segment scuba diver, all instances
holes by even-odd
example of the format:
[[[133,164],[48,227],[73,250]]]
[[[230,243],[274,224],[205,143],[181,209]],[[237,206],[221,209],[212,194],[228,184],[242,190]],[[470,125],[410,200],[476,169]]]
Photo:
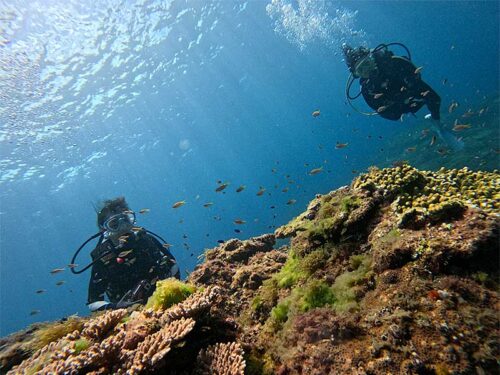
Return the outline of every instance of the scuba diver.
[[[77,271],[71,267],[71,271],[77,275],[92,267],[88,293],[88,306],[91,311],[119,308],[126,308],[137,303],[145,303],[156,287],[156,281],[170,277],[180,278],[180,271],[175,259],[168,249],[164,247],[156,237],[165,243],[163,239],[152,232],[140,227],[135,227],[136,220],[134,212],[129,209],[124,197],[120,197],[105,201],[102,208],[97,211],[97,223],[100,231],[81,245],[74,255],[70,264],[74,264],[76,258],[81,249],[90,241],[98,237],[99,239],[95,249],[91,252],[92,262],[81,270]],[[109,301],[104,300],[105,294]]]
[[[422,80],[420,72],[422,68],[417,68],[411,61],[411,56],[407,47],[400,43],[391,43],[387,44],[381,44],[371,50],[363,47],[353,48],[344,43],[342,47],[346,63],[351,73],[346,86],[346,96],[349,103],[356,111],[366,115],[377,115],[390,120],[400,120],[404,114],[410,113],[414,115],[419,110],[426,105],[430,113],[424,117],[432,120],[433,129],[442,140],[454,149],[459,149],[464,145],[452,133],[442,127],[440,120],[440,110],[441,98],[429,85]],[[368,113],[357,110],[353,105],[351,101],[359,97],[361,94],[368,105],[377,112]],[[393,45],[402,46],[407,51],[407,56],[397,56],[387,48]],[[350,91],[353,81],[359,78],[361,90],[356,96],[351,96]]]

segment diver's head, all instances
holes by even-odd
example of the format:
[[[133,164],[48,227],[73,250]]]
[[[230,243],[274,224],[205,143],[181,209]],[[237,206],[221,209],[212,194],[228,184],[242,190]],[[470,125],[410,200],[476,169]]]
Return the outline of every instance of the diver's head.
[[[104,201],[102,208],[97,212],[97,223],[100,229],[108,233],[109,236],[119,236],[128,232],[131,230],[135,223],[135,213],[129,209],[124,197],[119,197],[114,199]]]
[[[368,78],[373,71],[377,68],[374,58],[371,54],[369,49],[363,47],[353,48],[346,44],[343,44],[342,48],[343,50],[344,56],[349,69],[355,78]]]

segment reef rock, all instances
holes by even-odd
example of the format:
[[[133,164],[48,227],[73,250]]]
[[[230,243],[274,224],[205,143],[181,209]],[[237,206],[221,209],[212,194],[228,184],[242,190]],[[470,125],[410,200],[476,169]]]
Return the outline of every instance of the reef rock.
[[[314,198],[304,213],[272,233],[244,241],[231,240],[205,253],[205,260],[187,277],[189,297],[171,306],[160,302],[169,297],[169,284],[164,284],[156,297],[158,309],[140,308],[135,311],[118,310],[87,318],[78,318],[78,324],[61,330],[34,350],[34,334],[42,328],[37,326],[2,341],[2,371],[13,373],[56,373],[133,374],[137,373],[190,374],[491,374],[500,372],[499,236],[500,175],[496,172],[475,172],[467,170],[420,171],[405,164],[395,168],[373,169],[357,178],[350,185]],[[289,245],[275,249],[275,238],[290,238]]]

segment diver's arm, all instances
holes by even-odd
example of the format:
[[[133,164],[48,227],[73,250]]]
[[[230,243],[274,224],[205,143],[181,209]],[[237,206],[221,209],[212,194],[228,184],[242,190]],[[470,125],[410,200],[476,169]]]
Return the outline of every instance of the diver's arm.
[[[88,300],[87,304],[89,308],[92,312],[94,311],[103,310],[111,307],[107,306],[111,303],[104,300],[104,296],[108,283],[106,279],[103,274],[103,270],[99,269],[101,268],[99,262],[92,266],[92,270],[90,279],[89,283],[88,296]]]

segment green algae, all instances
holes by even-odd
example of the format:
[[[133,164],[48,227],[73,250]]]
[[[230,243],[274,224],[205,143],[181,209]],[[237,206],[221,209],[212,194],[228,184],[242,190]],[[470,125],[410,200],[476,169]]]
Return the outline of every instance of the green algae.
[[[181,302],[196,291],[196,287],[192,285],[182,282],[174,278],[169,278],[157,282],[155,292],[149,298],[146,305],[146,308],[152,308],[155,310],[165,309],[171,306]]]
[[[351,265],[355,264],[358,267],[352,271],[345,272],[336,278],[334,283],[331,288],[334,296],[335,296],[335,302],[333,306],[336,311],[341,312],[350,311],[358,308],[358,299],[353,287],[363,284],[371,276],[372,272],[371,268],[372,264],[371,257],[364,255],[359,256],[355,256],[355,260],[351,260]]]
[[[44,347],[50,343],[56,341],[70,333],[76,331],[81,331],[83,327],[84,323],[83,319],[75,316],[71,316],[67,318],[67,319],[53,323],[49,323],[34,332],[34,339],[31,346],[31,350],[34,351],[38,350]]]
[[[74,346],[75,354],[79,354],[80,352],[85,350],[88,349],[91,343],[86,339],[83,338],[76,341],[75,340]]]

